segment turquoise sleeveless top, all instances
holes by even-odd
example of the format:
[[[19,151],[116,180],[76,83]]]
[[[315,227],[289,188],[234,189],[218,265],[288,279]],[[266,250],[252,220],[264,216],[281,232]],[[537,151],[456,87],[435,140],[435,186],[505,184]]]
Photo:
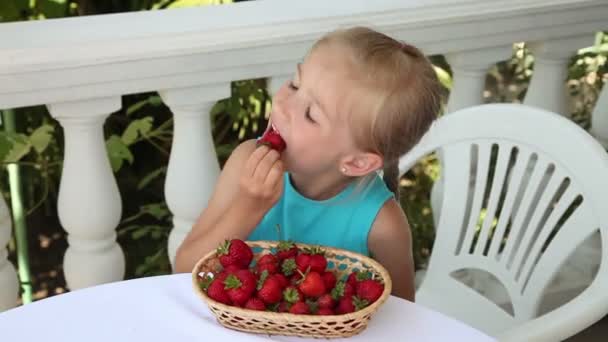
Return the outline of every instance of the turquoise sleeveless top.
[[[284,191],[282,197],[269,211],[250,235],[247,240],[290,240],[301,243],[325,245],[348,250],[369,256],[368,245],[368,235],[376,216],[384,204],[393,194],[377,174],[368,185],[357,189],[355,181],[334,197],[327,200],[317,201],[302,196],[292,185],[289,174],[285,172]],[[281,226],[277,232],[277,224]]]

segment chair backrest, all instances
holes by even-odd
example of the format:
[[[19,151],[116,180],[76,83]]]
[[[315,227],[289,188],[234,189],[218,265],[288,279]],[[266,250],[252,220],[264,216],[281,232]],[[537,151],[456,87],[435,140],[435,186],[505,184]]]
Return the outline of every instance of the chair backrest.
[[[487,321],[503,316],[505,322],[489,322],[493,327],[485,330],[500,330],[536,317],[542,294],[564,261],[582,241],[600,230],[602,245],[602,267],[607,263],[608,213],[608,154],[588,133],[564,117],[541,109],[517,104],[489,104],[464,109],[444,116],[437,121],[414,149],[400,160],[400,169],[402,173],[410,169],[417,160],[434,151],[440,150],[442,165],[441,175],[444,183],[442,204],[432,256],[422,287],[429,286],[446,292],[446,305],[461,305],[465,310],[446,310],[452,313],[480,316]],[[482,297],[454,278],[453,273],[465,269],[477,269],[490,273],[503,284],[511,300],[513,314],[496,315],[497,306],[492,301],[472,297]],[[607,276],[598,274],[593,282],[601,282],[608,288]],[[480,321],[464,317],[458,317],[466,321]],[[470,307],[481,303],[481,307]]]

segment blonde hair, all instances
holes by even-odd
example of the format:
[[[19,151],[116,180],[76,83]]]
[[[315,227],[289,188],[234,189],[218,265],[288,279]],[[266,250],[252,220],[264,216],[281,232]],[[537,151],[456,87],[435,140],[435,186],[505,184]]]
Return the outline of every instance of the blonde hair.
[[[355,142],[359,147],[367,151],[377,153],[384,158],[383,178],[390,190],[399,198],[399,173],[398,166],[399,158],[410,150],[421,138],[436,118],[441,108],[442,88],[431,63],[422,52],[413,46],[397,40],[384,34],[365,27],[356,27],[348,29],[340,30],[329,33],[313,45],[313,50],[328,44],[340,44],[351,51],[350,63],[356,69],[354,82],[361,82],[365,93],[365,98],[370,98],[372,103],[368,111],[348,116]]]

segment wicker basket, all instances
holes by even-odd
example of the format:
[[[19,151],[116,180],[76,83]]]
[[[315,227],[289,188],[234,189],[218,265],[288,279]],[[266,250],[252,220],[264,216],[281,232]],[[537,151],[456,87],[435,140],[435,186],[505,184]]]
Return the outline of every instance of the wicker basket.
[[[390,277],[386,269],[377,262],[366,256],[340,249],[321,246],[325,252],[328,263],[328,269],[336,272],[338,279],[354,270],[363,270],[370,271],[374,278],[384,283],[384,291],[378,300],[363,309],[350,314],[321,316],[317,315],[301,315],[249,310],[223,304],[208,297],[198,284],[198,275],[202,273],[221,271],[221,266],[214,250],[197,262],[192,272],[192,280],[195,291],[207,304],[222,326],[241,331],[272,335],[286,335],[319,338],[340,338],[356,335],[365,329],[371,317],[388,298],[391,292],[392,286]],[[263,254],[275,251],[277,242],[263,241],[248,241],[247,244],[253,248],[255,262]],[[310,245],[297,243],[298,248],[314,247]]]

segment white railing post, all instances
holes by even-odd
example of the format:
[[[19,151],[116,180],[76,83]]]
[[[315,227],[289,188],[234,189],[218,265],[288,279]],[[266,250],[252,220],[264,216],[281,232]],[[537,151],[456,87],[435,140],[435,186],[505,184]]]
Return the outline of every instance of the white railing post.
[[[566,116],[570,116],[569,102],[568,100],[570,96],[567,90],[568,63],[570,58],[575,54],[578,49],[587,45],[592,37],[592,35],[586,35],[559,39],[527,43],[534,56],[534,65],[532,77],[524,100],[524,104],[538,107]]]
[[[7,260],[8,254],[6,246],[10,239],[11,233],[11,216],[3,197],[0,195],[0,312],[11,308],[16,307],[19,290],[19,283],[16,271],[13,265]]]
[[[483,93],[485,86],[485,81],[488,69],[499,61],[507,59],[512,54],[512,45],[498,47],[447,54],[446,58],[453,72],[453,85],[450,94],[448,104],[448,113],[464,108],[484,103],[483,102]]]
[[[68,233],[69,246],[64,257],[64,270],[67,286],[73,290],[123,279],[125,270],[125,259],[122,251],[116,241],[115,227],[120,223],[122,206],[117,184],[110,166],[103,134],[103,124],[106,117],[121,107],[121,97],[111,97],[71,102],[48,104],[50,114],[57,119],[64,129],[65,153],[58,200],[58,211],[61,224]]]
[[[608,149],[608,81],[603,86],[603,87],[595,105],[594,109],[592,113],[591,124],[591,132],[596,138],[604,147]]]
[[[178,248],[191,229],[211,195],[220,171],[211,130],[210,111],[217,100],[228,97],[231,93],[229,84],[222,85],[167,89],[159,92],[163,100],[170,108],[174,116],[174,133],[165,186],[165,195],[167,204],[173,215],[173,229],[170,234],[168,245],[168,253],[172,266]]]

